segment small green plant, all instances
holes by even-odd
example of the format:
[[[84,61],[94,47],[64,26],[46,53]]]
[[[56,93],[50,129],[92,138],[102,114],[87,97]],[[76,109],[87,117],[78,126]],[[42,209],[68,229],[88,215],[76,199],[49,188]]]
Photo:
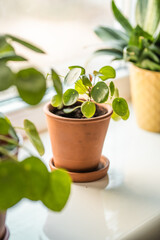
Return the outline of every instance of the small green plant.
[[[159,30],[160,16],[160,0],[137,0],[136,10],[135,15],[136,21],[136,25],[134,28],[128,20],[117,7],[114,0],[112,0],[112,9],[115,19],[117,20],[124,30],[124,31],[119,30],[115,29],[105,26],[100,26],[95,29],[95,32],[99,38],[100,38],[106,43],[108,47],[103,49],[100,49],[94,52],[94,56],[99,55],[110,55],[114,57],[113,60],[123,60],[134,63],[138,67],[154,71],[160,71],[160,34]]]
[[[54,211],[59,211],[63,208],[67,201],[70,193],[71,181],[70,176],[63,170],[57,170],[53,172],[49,172],[46,166],[41,160],[30,153],[30,150],[29,150],[19,142],[19,139],[15,130],[8,118],[1,113],[0,114],[0,191],[1,195],[0,200],[0,210],[5,210],[11,207],[17,203],[23,198],[27,198],[34,201],[42,201],[45,206],[50,209]],[[33,123],[26,119],[24,122],[24,129],[28,137],[38,152],[42,156],[44,153],[44,148],[43,144]],[[16,148],[23,148],[29,153],[29,157],[26,158],[19,162],[17,156],[13,151]]]
[[[84,117],[89,118],[93,117],[96,111],[96,104],[104,103],[111,104],[114,112],[112,116],[113,119],[118,120],[121,118],[124,120],[128,119],[129,115],[129,110],[128,105],[125,99],[119,97],[119,93],[112,80],[109,84],[104,81],[115,78],[116,74],[115,70],[110,66],[106,66],[102,67],[99,71],[93,71],[93,74],[87,74],[84,68],[80,66],[70,66],[69,68],[70,70],[64,78],[64,88],[70,85],[74,84],[74,88],[68,88],[63,94],[63,89],[61,81],[57,73],[52,69],[52,74],[51,72],[54,87],[57,94],[53,96],[51,103],[53,106],[63,110],[64,113],[68,114],[74,111],[78,108],[80,108],[82,113]],[[73,106],[77,102],[81,102],[82,104],[77,106]],[[78,95],[83,95],[82,100]]]
[[[27,42],[10,34],[0,35],[0,92],[6,90],[11,87],[15,86],[22,100],[31,105],[35,105],[39,103],[43,97],[46,91],[46,80],[43,74],[35,68],[28,68],[22,69],[17,72],[13,71],[11,67],[7,64],[10,62],[17,61],[27,61],[27,59],[22,56],[16,54],[16,52],[12,44],[12,42],[16,42],[28,48],[29,49],[38,53],[45,53],[44,51],[30,43]]]

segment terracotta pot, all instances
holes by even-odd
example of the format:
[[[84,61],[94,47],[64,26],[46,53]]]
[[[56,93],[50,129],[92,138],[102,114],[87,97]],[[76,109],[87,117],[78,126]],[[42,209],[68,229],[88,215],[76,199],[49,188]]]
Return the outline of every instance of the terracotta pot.
[[[143,129],[154,132],[160,132],[160,72],[156,72],[139,68],[134,65],[131,65],[130,70],[130,74],[131,92],[133,105],[135,112],[137,121],[139,126]]]
[[[103,145],[112,112],[113,112],[111,106],[103,104],[99,105],[107,109],[108,112],[104,115],[95,118],[87,119],[77,119],[67,118],[55,115],[51,112],[54,109],[49,102],[48,104],[45,105],[44,110],[47,119],[48,127],[49,132],[50,136],[55,167],[64,168],[70,171],[89,171],[94,169],[97,167],[100,160]]]
[[[7,227],[6,229],[5,222],[6,216],[6,212],[0,212],[0,240],[8,240],[9,238],[9,232]]]

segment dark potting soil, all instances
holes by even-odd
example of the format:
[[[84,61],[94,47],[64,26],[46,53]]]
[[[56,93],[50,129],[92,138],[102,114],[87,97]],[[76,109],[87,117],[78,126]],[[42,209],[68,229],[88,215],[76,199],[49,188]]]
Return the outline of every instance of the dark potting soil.
[[[84,119],[85,119],[85,118],[82,113],[81,110],[81,108],[78,108],[76,109],[72,112],[68,114],[67,114],[63,112],[63,107],[62,109],[54,108],[51,112],[55,114],[56,115],[68,118]],[[96,111],[92,118],[97,117],[98,117],[107,113],[107,110],[101,106],[100,108],[97,104],[96,106]],[[67,107],[69,108],[73,108],[77,106],[83,104],[79,102],[75,103],[74,105]],[[66,105],[65,108],[67,108]]]

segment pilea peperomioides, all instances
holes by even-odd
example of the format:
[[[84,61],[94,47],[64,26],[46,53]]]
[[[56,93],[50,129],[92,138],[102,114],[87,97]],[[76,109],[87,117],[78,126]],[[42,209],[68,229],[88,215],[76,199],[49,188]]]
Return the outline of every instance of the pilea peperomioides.
[[[107,83],[107,80],[116,78],[116,73],[114,68],[110,66],[106,66],[102,67],[99,71],[95,71],[91,74],[86,74],[86,70],[80,66],[70,66],[69,68],[70,70],[64,78],[64,82],[63,87],[59,76],[52,68],[51,73],[53,83],[56,93],[53,97],[51,101],[52,106],[62,110],[65,114],[69,114],[73,112],[80,107],[83,117],[88,118],[94,117],[96,110],[96,104],[108,104],[112,105],[113,111],[112,117],[114,120],[118,120],[122,118],[123,120],[127,120],[129,116],[129,110],[127,102],[124,98],[119,97],[119,92],[112,81]],[[68,88],[68,86],[72,86],[72,88]],[[67,90],[63,92],[63,89],[67,89]],[[77,105],[76,103],[81,103]]]

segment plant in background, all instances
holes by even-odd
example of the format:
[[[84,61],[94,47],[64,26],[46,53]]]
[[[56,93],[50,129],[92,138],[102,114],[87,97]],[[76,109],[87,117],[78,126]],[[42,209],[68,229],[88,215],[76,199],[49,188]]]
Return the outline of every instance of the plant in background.
[[[108,84],[104,81],[115,78],[116,74],[114,69],[110,66],[106,66],[102,67],[99,71],[93,71],[93,74],[87,74],[84,68],[80,66],[70,66],[69,68],[70,70],[64,78],[64,88],[69,85],[75,84],[75,88],[68,88],[63,94],[63,89],[61,81],[59,77],[56,72],[52,68],[52,73],[51,73],[54,86],[57,94],[53,96],[52,100],[51,102],[52,106],[62,109],[63,112],[68,115],[80,108],[83,117],[88,118],[94,117],[96,110],[96,104],[106,103],[112,105],[113,110],[114,112],[112,116],[113,119],[118,120],[121,118],[124,120],[128,119],[129,115],[129,110],[128,105],[125,99],[119,97],[118,89],[117,89],[112,81]],[[82,100],[79,96],[79,93],[83,95]]]
[[[109,46],[103,49],[100,49],[94,52],[94,55],[101,55],[101,54],[114,56],[114,60],[123,60],[134,63],[138,67],[154,71],[160,71],[160,34],[159,30],[160,16],[160,0],[137,0],[136,10],[135,15],[136,21],[136,25],[134,28],[128,20],[117,7],[114,0],[112,0],[112,9],[114,16],[119,23],[122,27],[124,31],[119,30],[104,26],[100,26],[95,29],[95,33]]]
[[[56,211],[60,211],[64,206],[70,194],[70,190],[71,180],[69,176],[65,171],[61,170],[57,170],[53,172],[48,172],[47,168],[43,162],[38,158],[32,155],[28,149],[20,143],[15,128],[11,124],[8,118],[1,113],[0,114],[0,187],[1,191],[0,204],[0,210],[5,210],[13,206],[23,198],[27,198],[34,201],[41,200],[47,208]],[[24,120],[24,129],[28,137],[38,152],[42,156],[44,153],[44,148],[43,144],[33,123],[28,120]],[[12,150],[16,148],[21,148],[21,147],[28,151],[30,156],[24,159],[20,162],[18,162],[17,154],[13,154]]]
[[[11,86],[15,86],[17,89],[19,94],[22,99],[22,100],[31,105],[35,105],[39,103],[43,97],[46,91],[46,80],[42,73],[40,72],[35,68],[29,68],[21,69],[20,71],[16,72],[12,71],[12,69],[8,66],[8,62],[15,61],[27,61],[27,59],[22,56],[16,54],[16,52],[13,46],[12,47],[12,42],[16,42],[38,53],[43,53],[44,55],[44,51],[37,47],[21,39],[11,35],[7,34],[0,36],[0,92],[5,90],[11,87]]]

